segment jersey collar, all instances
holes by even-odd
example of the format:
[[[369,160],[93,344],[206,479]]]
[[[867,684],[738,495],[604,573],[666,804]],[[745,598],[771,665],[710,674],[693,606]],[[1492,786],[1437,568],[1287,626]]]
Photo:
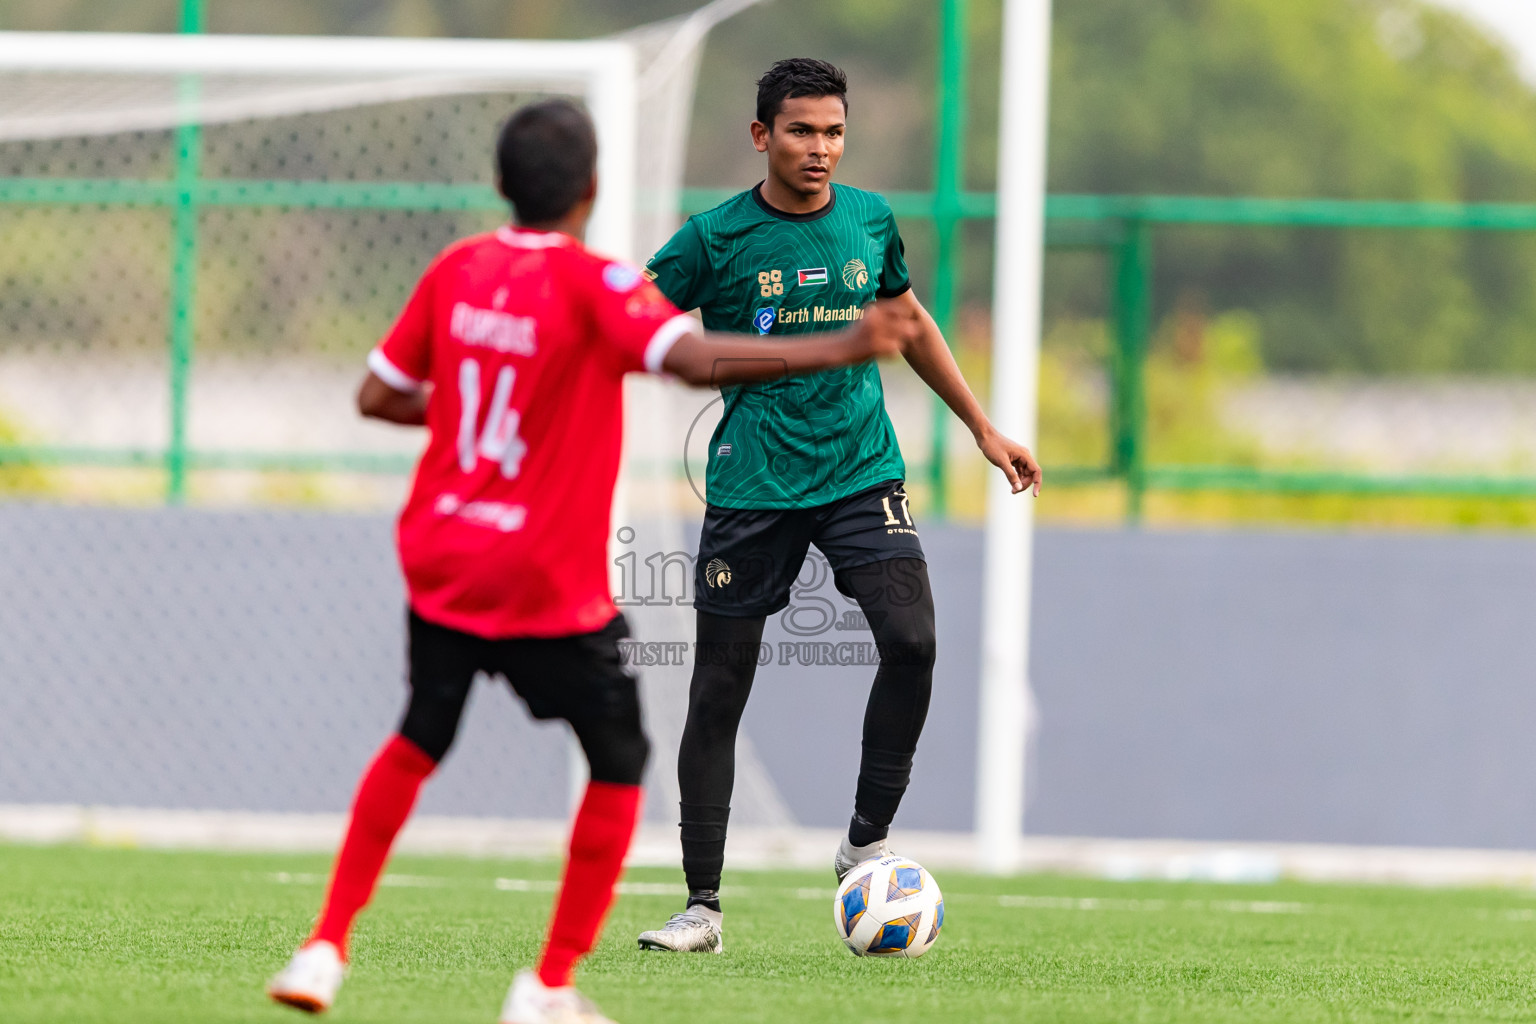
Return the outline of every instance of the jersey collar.
[[[533,232],[504,225],[495,232],[497,239],[510,247],[526,249],[545,249],[566,246],[575,241],[571,237],[559,232]]]
[[[828,202],[820,209],[807,213],[791,213],[780,210],[769,203],[762,194],[762,181],[751,189],[751,196],[761,210],[770,216],[789,222],[812,222],[823,218],[831,213],[836,203],[837,189],[835,185],[831,187],[831,196]]]

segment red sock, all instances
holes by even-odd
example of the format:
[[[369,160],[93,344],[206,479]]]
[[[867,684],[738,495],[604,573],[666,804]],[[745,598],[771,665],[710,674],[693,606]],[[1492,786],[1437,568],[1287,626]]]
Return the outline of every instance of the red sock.
[[[346,956],[348,935],[354,918],[370,899],[393,842],[408,817],[423,783],[437,764],[413,742],[396,734],[385,743],[364,773],[356,794],[346,835],[339,854],[324,908],[311,940],[329,940]]]
[[[639,818],[642,791],[639,786],[591,781],[572,827],[569,857],[538,974],[545,986],[569,986],[576,962],[592,949],[612,901],[615,888]]]

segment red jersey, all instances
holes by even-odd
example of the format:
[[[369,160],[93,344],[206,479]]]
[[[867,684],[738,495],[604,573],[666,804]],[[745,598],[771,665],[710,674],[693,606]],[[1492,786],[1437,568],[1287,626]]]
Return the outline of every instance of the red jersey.
[[[430,436],[396,532],[412,608],[428,621],[484,637],[552,637],[595,631],[615,616],[607,569],[607,541],[622,439],[622,377],[632,371],[658,372],[671,345],[694,326],[630,265],[598,257],[569,236],[504,228],[451,245],[426,271],[392,331],[369,355],[368,367],[391,387],[408,392],[431,386],[426,416]]]

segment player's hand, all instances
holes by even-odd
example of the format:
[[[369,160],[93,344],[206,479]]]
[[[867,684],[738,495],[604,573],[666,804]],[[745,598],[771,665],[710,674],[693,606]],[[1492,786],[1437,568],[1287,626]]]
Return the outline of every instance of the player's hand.
[[[856,330],[857,336],[868,351],[869,357],[877,359],[901,356],[908,346],[918,338],[921,332],[920,320],[911,311],[889,300],[880,300],[866,307],[864,317]]]
[[[1026,446],[1013,441],[994,429],[977,439],[978,446],[988,461],[1002,470],[1015,494],[1032,488],[1034,495],[1038,496],[1043,480],[1043,471],[1034,456]]]

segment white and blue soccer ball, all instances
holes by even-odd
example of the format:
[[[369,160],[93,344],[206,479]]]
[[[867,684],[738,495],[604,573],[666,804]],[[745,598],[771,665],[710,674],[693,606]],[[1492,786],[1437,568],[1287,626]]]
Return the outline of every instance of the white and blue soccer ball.
[[[915,958],[926,952],[937,939],[944,922],[944,905],[940,889],[928,871],[910,859],[893,855],[863,862],[850,871],[839,888],[833,902],[834,922],[840,936],[850,951],[859,956],[891,956]]]

